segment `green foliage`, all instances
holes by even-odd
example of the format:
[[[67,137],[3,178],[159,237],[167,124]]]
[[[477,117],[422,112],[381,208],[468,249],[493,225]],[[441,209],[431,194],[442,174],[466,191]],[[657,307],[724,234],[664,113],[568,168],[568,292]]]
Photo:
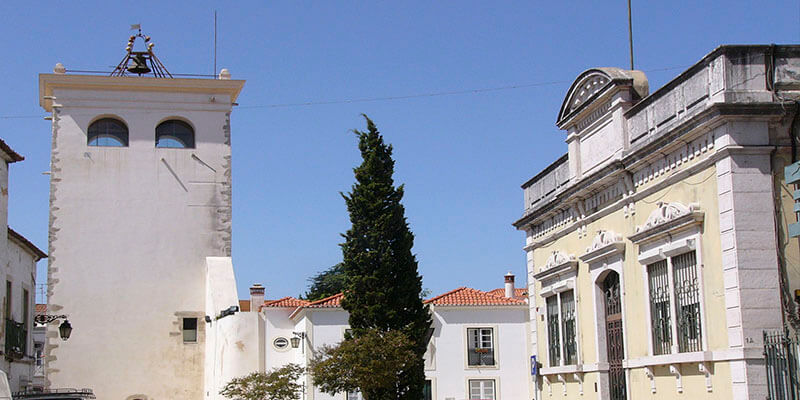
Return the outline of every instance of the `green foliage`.
[[[295,400],[300,399],[302,386],[297,382],[303,372],[303,368],[296,364],[286,364],[288,365],[273,370],[267,373],[259,372],[255,372],[245,376],[234,379],[227,383],[219,393],[227,398],[234,400]]]
[[[320,273],[309,279],[310,285],[309,289],[303,297],[305,300],[312,301],[318,300],[343,292],[345,288],[345,271],[341,262]]]
[[[392,146],[385,144],[374,123],[364,114],[367,124],[367,132],[354,131],[358,137],[362,163],[354,169],[356,182],[348,195],[342,195],[346,203],[352,225],[344,236],[342,265],[345,272],[346,284],[342,305],[350,314],[349,322],[352,329],[352,335],[357,338],[372,329],[387,332],[398,330],[403,332],[409,340],[409,346],[417,356],[413,368],[405,368],[396,378],[396,396],[385,397],[362,388],[362,393],[372,400],[389,399],[421,399],[424,385],[424,366],[422,358],[426,349],[425,336],[431,322],[428,307],[423,304],[421,278],[418,273],[416,258],[412,252],[414,238],[408,226],[401,201],[404,193],[403,186],[395,187],[393,179],[394,161],[392,157]]]
[[[398,388],[398,376],[412,375],[411,370],[417,368],[417,356],[413,343],[408,336],[400,331],[385,332],[373,329],[362,331],[360,336],[350,338],[333,347],[327,346],[318,349],[310,363],[309,370],[313,378],[314,385],[324,392],[333,394],[361,390],[363,397],[367,400],[410,398],[406,395],[409,388]]]

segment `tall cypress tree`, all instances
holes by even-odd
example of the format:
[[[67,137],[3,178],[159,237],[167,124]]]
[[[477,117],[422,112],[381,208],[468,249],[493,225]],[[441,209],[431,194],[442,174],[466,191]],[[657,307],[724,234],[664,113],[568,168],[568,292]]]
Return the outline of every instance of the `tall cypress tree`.
[[[344,235],[345,241],[342,245],[346,285],[342,307],[349,312],[349,320],[353,336],[357,337],[372,329],[386,332],[400,330],[414,342],[413,348],[418,355],[416,365],[400,375],[396,387],[382,392],[363,393],[368,400],[418,400],[422,398],[425,380],[423,357],[427,346],[426,335],[431,323],[428,306],[422,303],[422,286],[415,256],[412,251],[414,237],[408,226],[401,201],[404,193],[403,186],[395,187],[393,178],[394,164],[392,157],[392,146],[385,144],[373,121],[363,114],[367,124],[367,132],[355,130],[363,161],[354,171],[356,181],[348,195],[343,194],[353,227]]]

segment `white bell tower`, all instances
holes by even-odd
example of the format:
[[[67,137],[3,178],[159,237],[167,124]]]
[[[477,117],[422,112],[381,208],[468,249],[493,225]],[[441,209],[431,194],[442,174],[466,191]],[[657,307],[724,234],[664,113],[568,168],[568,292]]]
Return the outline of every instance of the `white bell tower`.
[[[66,342],[58,338],[57,321],[48,327],[46,365],[49,388],[90,387],[100,399],[203,399],[206,344],[206,257],[231,257],[231,143],[230,112],[245,82],[231,79],[227,69],[214,79],[174,79],[153,53],[153,43],[140,32],[129,40],[126,57],[110,76],[71,74],[59,63],[52,74],[40,74],[40,105],[52,115],[52,141],[49,232],[48,313],[66,315],[75,331]],[[134,52],[134,42],[141,37],[145,50]]]

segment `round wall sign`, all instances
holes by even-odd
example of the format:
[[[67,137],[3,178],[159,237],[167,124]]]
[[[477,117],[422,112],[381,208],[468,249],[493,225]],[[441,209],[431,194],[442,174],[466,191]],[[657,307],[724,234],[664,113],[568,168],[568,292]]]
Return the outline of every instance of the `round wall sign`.
[[[274,338],[273,344],[275,348],[280,349],[284,349],[288,347],[289,343],[288,339],[287,339],[283,337],[279,337],[275,339]]]

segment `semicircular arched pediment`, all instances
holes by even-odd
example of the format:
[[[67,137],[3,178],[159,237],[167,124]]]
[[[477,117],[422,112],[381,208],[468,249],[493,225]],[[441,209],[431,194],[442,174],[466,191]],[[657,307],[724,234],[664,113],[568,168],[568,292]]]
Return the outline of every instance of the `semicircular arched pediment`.
[[[606,67],[590,69],[579,75],[568,90],[557,118],[557,125],[560,125],[586,104],[592,100],[593,96],[603,91],[611,85],[622,83],[632,85],[634,90],[639,97],[643,97],[647,95],[648,89],[647,77],[641,71],[629,71],[618,68]]]
[[[601,91],[612,81],[612,77],[607,73],[599,69],[590,69],[581,74],[570,87],[564,100],[558,116],[558,122],[560,122],[567,116],[584,104],[592,96]]]
[[[572,111],[576,109],[581,105],[591,96],[599,92],[610,82],[610,78],[605,73],[596,72],[584,77],[575,87],[570,97],[568,107],[569,111]]]

